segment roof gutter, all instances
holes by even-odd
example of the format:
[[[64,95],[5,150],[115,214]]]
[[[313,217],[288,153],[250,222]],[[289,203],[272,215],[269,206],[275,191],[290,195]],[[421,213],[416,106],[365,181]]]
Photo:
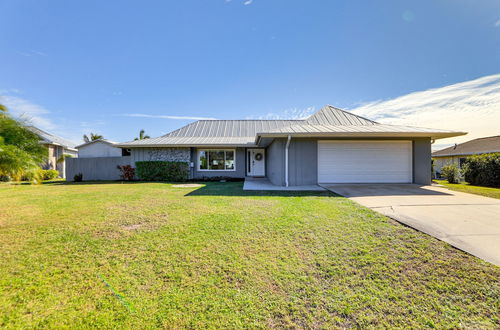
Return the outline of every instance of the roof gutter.
[[[286,144],[285,149],[285,186],[288,187],[289,185],[289,175],[288,171],[289,165],[289,147],[291,139],[291,135],[288,135]]]

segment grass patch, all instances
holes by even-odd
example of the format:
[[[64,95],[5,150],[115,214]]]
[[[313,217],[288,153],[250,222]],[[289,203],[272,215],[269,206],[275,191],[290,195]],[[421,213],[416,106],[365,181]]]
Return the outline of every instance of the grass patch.
[[[447,244],[397,223],[349,200],[329,193],[271,192],[243,192],[241,183],[208,183],[199,188],[191,187],[183,188],[161,183],[109,183],[96,184],[0,185],[0,327],[15,328],[27,327],[176,328],[231,328],[250,327],[329,328],[333,327],[466,328],[499,328],[500,268],[455,249]]]
[[[435,182],[442,185],[451,190],[480,195],[488,197],[500,199],[500,188],[496,188],[479,186],[471,185],[467,183],[451,184],[447,182],[449,181],[443,180],[432,180]]]

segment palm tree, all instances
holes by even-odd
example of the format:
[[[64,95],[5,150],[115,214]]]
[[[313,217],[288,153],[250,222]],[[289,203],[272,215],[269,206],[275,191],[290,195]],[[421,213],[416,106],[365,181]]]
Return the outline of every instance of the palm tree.
[[[145,130],[143,129],[141,129],[139,135],[139,137],[134,139],[135,140],[139,140],[148,139],[151,137],[145,134]]]
[[[103,136],[99,134],[96,134],[91,132],[90,134],[90,138],[85,134],[83,135],[83,139],[85,143],[92,141],[103,139]]]
[[[6,112],[7,110],[6,106],[5,106],[1,104],[0,105],[0,111]]]

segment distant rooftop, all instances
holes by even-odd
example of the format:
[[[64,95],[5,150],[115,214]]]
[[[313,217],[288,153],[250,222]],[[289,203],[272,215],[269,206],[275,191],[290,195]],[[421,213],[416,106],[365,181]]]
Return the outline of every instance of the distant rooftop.
[[[58,145],[63,147],[67,149],[75,149],[75,144],[72,142],[52,134],[44,131],[34,126],[27,126],[28,129],[40,137],[42,141],[41,142],[45,144],[49,144]]]
[[[500,152],[500,135],[495,136],[480,138],[476,139],[450,147],[437,151],[433,152],[432,155],[434,157],[442,157],[464,155],[468,155],[489,153]]]

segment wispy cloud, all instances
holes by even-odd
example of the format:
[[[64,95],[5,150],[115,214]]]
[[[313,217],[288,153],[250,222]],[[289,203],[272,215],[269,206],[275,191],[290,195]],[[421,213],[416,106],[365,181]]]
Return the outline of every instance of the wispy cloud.
[[[16,117],[22,118],[27,121],[40,128],[50,130],[55,128],[57,126],[46,116],[51,112],[43,107],[19,96],[7,94],[8,92],[13,90],[0,90],[0,103],[4,105],[8,108],[10,113]]]
[[[247,5],[251,5],[253,2],[253,0],[247,0],[242,4]]]
[[[23,51],[17,52],[21,55],[26,57],[37,56],[41,56],[45,57],[49,55],[45,53],[40,51],[34,50],[29,50],[27,51]]]
[[[431,89],[412,93],[392,99],[370,102],[352,110],[353,113],[378,121],[382,123],[417,126],[446,129],[470,132],[467,135],[438,141],[439,144],[459,143],[476,138],[500,134],[500,74],[496,74],[439,88]]]
[[[254,116],[247,117],[246,119],[259,119],[263,120],[298,119],[304,119],[312,115],[315,111],[315,107],[309,107],[304,109],[294,108],[288,109],[278,112],[270,112],[266,114]]]
[[[497,20],[494,25],[496,27],[500,27],[500,20]]]
[[[216,120],[216,118],[210,117],[187,116],[164,115],[154,115],[135,113],[137,114],[123,114],[118,116],[132,117],[151,118],[162,119],[183,120]]]

